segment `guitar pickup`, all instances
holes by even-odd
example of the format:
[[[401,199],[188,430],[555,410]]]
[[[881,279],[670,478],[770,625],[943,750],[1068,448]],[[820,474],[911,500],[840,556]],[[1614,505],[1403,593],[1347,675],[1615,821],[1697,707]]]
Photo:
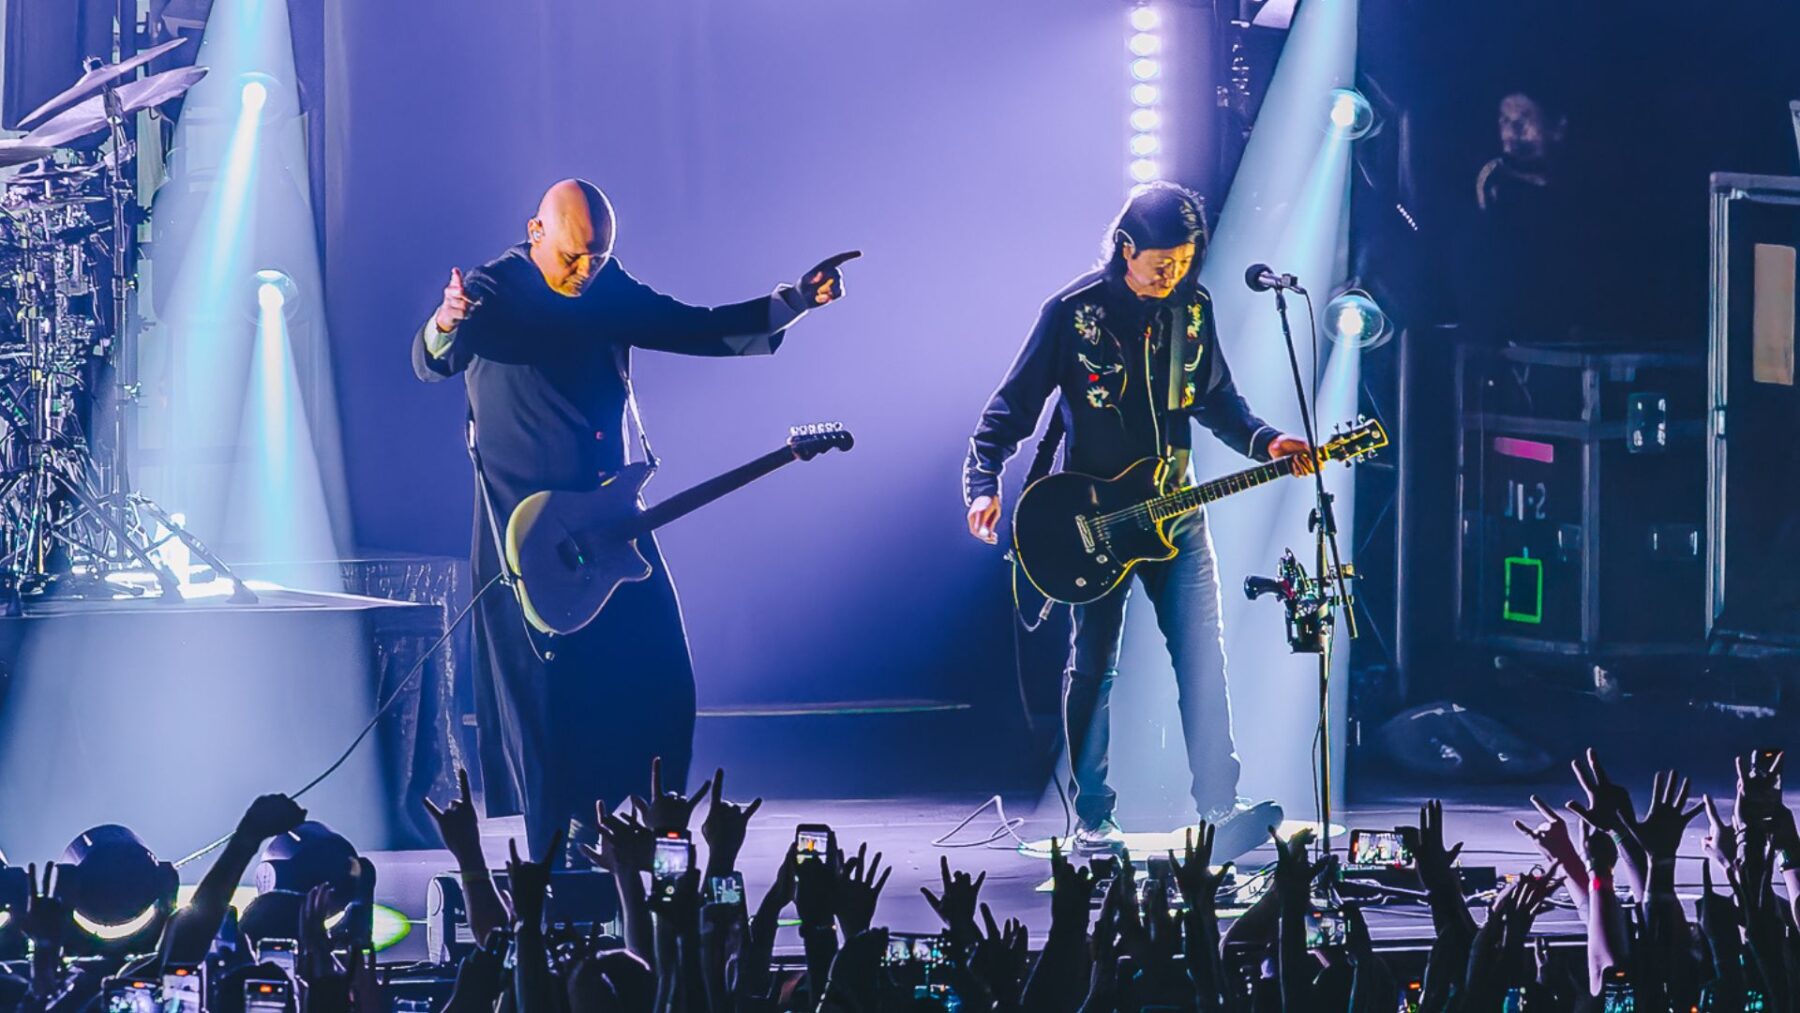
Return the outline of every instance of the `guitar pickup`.
[[[1091,554],[1095,549],[1095,541],[1087,518],[1078,515],[1075,520],[1085,551]]]

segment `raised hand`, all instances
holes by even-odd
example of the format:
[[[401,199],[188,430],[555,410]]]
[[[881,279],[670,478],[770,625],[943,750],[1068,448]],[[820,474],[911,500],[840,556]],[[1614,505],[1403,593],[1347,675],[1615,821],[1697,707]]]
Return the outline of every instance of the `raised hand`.
[[[842,265],[861,256],[861,251],[849,251],[827,258],[802,276],[799,287],[807,306],[820,306],[842,298],[845,292],[841,269]]]
[[[1644,818],[1633,825],[1631,832],[1641,847],[1652,860],[1674,860],[1687,827],[1704,808],[1700,804],[1686,809],[1690,788],[1689,780],[1672,770],[1654,775],[1651,805]]]
[[[647,804],[636,796],[631,796],[631,803],[642,820],[657,835],[688,830],[693,813],[710,789],[710,781],[702,784],[691,796],[684,796],[677,791],[664,791],[661,773],[661,758],[653,758],[651,773],[651,801]]]
[[[600,847],[596,847],[583,843],[578,847],[593,865],[617,876],[649,873],[653,867],[655,837],[651,830],[632,813],[613,814],[609,811],[604,800],[595,802]]]
[[[1449,888],[1461,892],[1460,879],[1454,866],[1463,846],[1460,842],[1449,848],[1445,848],[1443,808],[1442,801],[1433,799],[1427,802],[1420,810],[1420,831],[1416,865],[1421,880],[1427,888]]]
[[[1635,811],[1627,790],[1609,778],[1601,764],[1595,750],[1589,748],[1585,754],[1570,763],[1574,773],[1589,801],[1584,805],[1571,801],[1566,807],[1590,825],[1599,829],[1627,835],[1636,822]]]
[[[1277,834],[1275,828],[1269,827],[1269,835],[1275,845],[1277,860],[1274,876],[1274,886],[1279,903],[1289,910],[1309,907],[1311,903],[1311,886],[1315,870],[1308,858],[1306,849],[1313,836],[1310,828],[1302,828],[1284,842]]]
[[[1003,928],[997,924],[989,906],[984,903],[979,906],[985,930],[976,943],[969,961],[969,970],[1004,1009],[1018,1006],[1029,964],[1028,934],[1023,924],[1015,919],[1008,919]]]
[[[828,927],[833,926],[837,911],[840,855],[836,847],[823,859],[796,860],[794,868],[795,891],[794,896],[796,911],[805,927]]]
[[[465,287],[463,277],[459,269],[452,268],[449,280],[444,289],[442,300],[434,318],[437,329],[445,333],[455,330],[480,304],[480,300],[471,297]]]
[[[1554,863],[1541,873],[1527,873],[1508,886],[1495,906],[1495,914],[1503,919],[1502,926],[1507,946],[1522,945],[1536,917],[1548,908],[1549,896],[1555,889],[1560,877],[1558,867]]]
[[[236,833],[240,838],[260,842],[292,830],[306,820],[306,811],[290,798],[282,794],[262,795],[254,800],[241,818]]]
[[[921,887],[921,893],[952,936],[963,942],[972,942],[978,934],[975,917],[980,891],[986,877],[985,871],[973,879],[965,872],[951,872],[947,856],[941,856],[941,894],[934,894],[929,888]]]
[[[423,801],[445,846],[462,866],[482,867],[486,863],[480,848],[479,820],[474,807],[466,769],[457,768],[459,796],[441,809],[428,797]]]
[[[877,852],[869,859],[866,843],[859,846],[857,853],[842,865],[835,888],[836,918],[846,938],[857,935],[870,927],[881,894],[891,874],[893,868],[881,869],[882,853]]]
[[[1075,867],[1064,855],[1058,839],[1051,840],[1052,898],[1052,929],[1079,926],[1084,936],[1089,922],[1095,877],[1091,869]]]
[[[1734,821],[1739,828],[1757,824],[1767,824],[1775,820],[1784,809],[1781,793],[1781,772],[1784,766],[1785,752],[1779,751],[1768,757],[1756,752],[1736,760],[1737,776],[1737,803],[1734,813]]]
[[[758,919],[765,917],[774,918],[789,905],[796,901],[798,859],[796,846],[791,843],[775,878],[758,908]]]
[[[723,796],[724,771],[719,767],[710,783],[711,789],[709,809],[702,826],[702,835],[709,848],[707,867],[710,875],[720,876],[728,874],[736,868],[736,859],[746,838],[748,822],[762,804],[760,796],[743,806],[725,800]]]
[[[74,926],[71,908],[56,895],[57,863],[46,863],[40,886],[35,863],[27,865],[27,870],[30,892],[26,899],[26,906],[19,924],[21,931],[39,947],[57,948],[63,945],[69,937]]]
[[[1183,899],[1192,911],[1214,911],[1219,887],[1232,870],[1234,863],[1228,860],[1215,873],[1211,868],[1216,829],[1202,820],[1198,826],[1198,839],[1192,827],[1186,833],[1184,852],[1179,861],[1171,851],[1169,858],[1177,885]]]
[[[543,859],[538,862],[524,861],[519,854],[516,840],[509,840],[509,857],[507,868],[515,918],[521,929],[541,929],[550,882],[554,857],[560,854],[563,832],[559,830],[553,834]]]
[[[307,988],[314,990],[335,987],[344,989],[347,1000],[348,978],[338,966],[333,956],[327,920],[341,906],[330,884],[320,884],[309,891],[302,905],[296,956],[296,974]]]
[[[1546,860],[1560,863],[1565,871],[1578,875],[1582,867],[1577,847],[1566,823],[1557,812],[1540,797],[1533,794],[1530,801],[1544,821],[1535,828],[1520,820],[1513,820],[1516,829],[1532,840]]]

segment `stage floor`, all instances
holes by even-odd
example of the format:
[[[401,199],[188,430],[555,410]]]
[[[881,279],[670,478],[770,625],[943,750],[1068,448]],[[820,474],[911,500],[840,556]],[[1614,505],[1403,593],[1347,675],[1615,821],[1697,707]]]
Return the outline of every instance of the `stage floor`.
[[[848,851],[866,840],[895,870],[881,900],[877,922],[897,931],[929,933],[940,929],[919,888],[939,884],[939,856],[948,855],[953,868],[988,875],[982,896],[998,918],[1018,917],[1029,926],[1036,946],[1048,927],[1049,897],[1037,889],[1048,877],[1047,862],[1020,853],[1012,843],[946,849],[934,845],[986,800],[980,796],[923,796],[872,800],[767,799],[754,820],[739,863],[753,902],[760,897],[777,871],[798,822],[823,822],[831,825]],[[1463,864],[1495,866],[1502,875],[1529,869],[1541,862],[1528,841],[1511,825],[1514,819],[1538,820],[1526,799],[1535,790],[1558,805],[1573,794],[1571,778],[1544,784],[1462,788],[1446,799],[1448,839],[1464,841]],[[447,852],[417,851],[377,853],[381,901],[416,921],[408,937],[382,955],[388,961],[425,958],[422,917],[428,879],[452,868]],[[1368,919],[1379,946],[1428,945],[1431,933],[1429,914],[1422,904],[1373,908]],[[1421,796],[1393,793],[1387,797],[1358,803],[1332,821],[1343,826],[1383,829],[1416,824]],[[1063,831],[1062,809],[1053,796],[1049,804],[1034,811],[1009,799],[1006,813],[1026,820],[1017,832],[1028,840],[1040,840]],[[483,826],[487,853],[494,867],[503,866],[509,837],[523,835],[517,818],[490,821]],[[1582,930],[1572,911],[1555,909],[1538,919],[1537,931],[1555,936],[1578,936]],[[1000,822],[990,809],[953,839],[976,842],[996,831]],[[1683,861],[1681,880],[1684,896],[1698,893],[1699,865]],[[1691,826],[1682,855],[1698,859],[1705,819]],[[1265,846],[1238,860],[1241,869],[1252,870],[1273,859],[1272,848]],[[799,952],[798,936],[784,928],[778,952]],[[1167,829],[1127,827],[1127,831]]]

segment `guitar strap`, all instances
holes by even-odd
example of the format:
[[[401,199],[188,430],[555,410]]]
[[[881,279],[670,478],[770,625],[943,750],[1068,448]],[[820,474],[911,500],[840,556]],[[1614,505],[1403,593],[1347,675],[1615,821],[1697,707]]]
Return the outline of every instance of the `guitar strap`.
[[[1052,404],[1052,418],[1038,444],[1026,477],[1027,486],[1049,474],[1050,469],[1065,432],[1065,421],[1059,405]]]
[[[466,444],[473,466],[488,531],[494,543],[497,564],[500,572],[500,582],[516,595],[516,582],[519,576],[508,563],[504,541],[504,528],[495,508],[477,444],[475,422],[472,413],[466,417]],[[550,651],[540,651],[534,630],[526,619],[522,606],[517,612],[527,642],[540,662],[549,662],[555,655]]]
[[[1186,350],[1186,330],[1177,318],[1171,322],[1167,332],[1169,359],[1167,365],[1167,381],[1168,437],[1164,451],[1164,458],[1170,469],[1167,475],[1167,484],[1172,488],[1179,488],[1187,483],[1191,446],[1191,422],[1183,410],[1186,379],[1184,354]]]
[[[635,429],[645,462],[653,472],[659,467],[659,461],[653,451],[640,413],[634,385],[630,376],[628,351],[625,351],[619,363],[619,375],[625,391],[629,424]],[[624,445],[629,448],[629,439]]]

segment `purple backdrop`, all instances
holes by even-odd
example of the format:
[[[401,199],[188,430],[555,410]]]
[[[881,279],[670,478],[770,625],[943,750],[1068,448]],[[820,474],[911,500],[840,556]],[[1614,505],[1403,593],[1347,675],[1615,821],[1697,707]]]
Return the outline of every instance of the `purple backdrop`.
[[[858,451],[791,468],[668,530],[663,542],[684,596],[703,703],[967,694],[978,685],[1011,686],[1005,564],[965,534],[958,471],[969,428],[1045,297],[1089,264],[1125,186],[1125,8],[1092,0],[1034,0],[1029,11],[950,0],[849,4],[819,0],[664,0],[649,5],[541,0],[328,1],[328,297],[356,530],[364,547],[466,553],[472,488],[460,439],[461,384],[421,385],[410,377],[406,341],[433,305],[450,266],[476,264],[518,238],[543,186],[562,175],[586,175],[606,189],[620,212],[619,257],[641,279],[690,302],[723,302],[757,295],[843,248],[867,253],[849,269],[849,300],[803,321],[779,356],[755,361],[711,361],[640,354],[636,368],[647,423],[665,466],[651,488],[658,498],[778,444],[790,423],[836,418],[855,430]]]

